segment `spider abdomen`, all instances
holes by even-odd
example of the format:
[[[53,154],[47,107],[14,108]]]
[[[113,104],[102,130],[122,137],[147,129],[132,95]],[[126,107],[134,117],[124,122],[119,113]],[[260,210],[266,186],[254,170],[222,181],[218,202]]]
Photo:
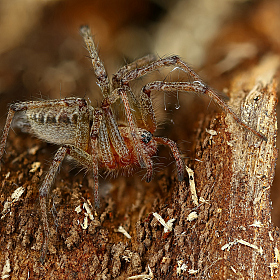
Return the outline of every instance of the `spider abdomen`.
[[[37,109],[25,111],[25,116],[26,120],[30,126],[31,133],[43,140],[51,143],[60,145],[63,144],[70,144],[74,145],[78,128],[78,111],[76,107],[65,107],[57,109],[52,108],[48,109],[44,108],[40,110]],[[89,131],[89,124],[88,129]]]

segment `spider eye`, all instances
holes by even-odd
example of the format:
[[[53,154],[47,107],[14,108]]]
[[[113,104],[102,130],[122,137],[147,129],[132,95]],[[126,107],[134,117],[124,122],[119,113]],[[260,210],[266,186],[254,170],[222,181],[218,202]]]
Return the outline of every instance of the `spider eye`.
[[[142,142],[146,144],[150,142],[152,138],[153,134],[148,131],[144,131],[144,133],[143,131],[141,135],[142,139]]]

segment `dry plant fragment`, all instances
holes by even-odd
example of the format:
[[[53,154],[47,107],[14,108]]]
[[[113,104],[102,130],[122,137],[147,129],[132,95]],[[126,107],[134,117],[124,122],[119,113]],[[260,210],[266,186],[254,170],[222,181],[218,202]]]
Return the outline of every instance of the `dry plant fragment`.
[[[126,279],[139,279],[150,280],[154,279],[154,276],[149,266],[148,265],[149,274],[142,274],[129,277]]]
[[[111,83],[104,67],[98,55],[90,30],[87,26],[81,26],[81,32],[91,59],[98,85],[103,95],[103,99],[99,108],[94,108],[85,99],[73,97],[55,100],[20,102],[12,104],[9,109],[0,144],[0,160],[2,159],[6,142],[14,115],[20,112],[24,126],[33,134],[43,140],[61,146],[56,153],[46,176],[39,191],[39,197],[42,215],[44,238],[40,261],[44,262],[47,253],[49,232],[47,199],[52,184],[62,161],[68,155],[92,172],[94,184],[95,204],[99,207],[98,180],[100,169],[104,169],[109,173],[121,171],[131,173],[137,168],[146,168],[146,181],[151,181],[153,174],[153,163],[152,158],[156,153],[158,144],[165,145],[169,147],[174,157],[178,174],[178,180],[182,181],[184,177],[185,167],[175,142],[167,138],[152,135],[157,129],[156,118],[150,98],[152,91],[183,92],[194,92],[206,94],[226,112],[230,114],[237,123],[260,138],[266,140],[265,136],[242,121],[220,98],[215,90],[206,85],[196,73],[183,61],[177,56],[173,56],[157,59],[151,56],[147,56],[121,68],[112,78]],[[170,66],[178,68],[187,73],[192,81],[188,82],[173,82],[157,81],[149,83],[142,88],[139,99],[135,96],[130,87],[130,82],[154,71]],[[125,113],[126,122],[119,124],[114,114],[115,107],[121,107]],[[173,219],[164,227],[168,231],[172,230]],[[87,228],[89,219],[85,216],[82,228]],[[37,163],[32,169],[32,171],[40,167]],[[92,219],[92,215],[88,212],[88,216]],[[198,203],[194,197],[194,204]],[[86,211],[90,210],[86,205]]]
[[[6,279],[10,277],[10,274],[9,274],[11,271],[10,262],[9,258],[7,258],[4,267],[3,265],[2,275],[1,279]]]
[[[128,239],[131,239],[131,237],[129,233],[125,230],[123,226],[120,225],[116,231],[117,232],[123,233],[125,237],[126,236]]]
[[[158,213],[154,212],[153,215],[162,225],[164,228],[164,233],[166,233],[172,231],[173,227],[172,229],[173,224],[176,219],[175,218],[169,219],[166,223],[164,220]]]
[[[198,218],[198,215],[196,211],[194,211],[190,213],[187,218],[187,221],[191,222],[192,221]]]
[[[11,201],[7,201],[4,203],[4,207],[1,214],[2,214],[1,219],[3,219],[10,210],[11,205],[19,200],[19,199],[23,193],[24,193],[25,189],[24,187],[19,187],[12,193],[11,197]]]
[[[194,177],[194,171],[188,167],[186,165],[186,170],[188,174],[189,178],[189,183],[192,199],[195,206],[198,206],[199,205],[198,200],[195,184]]]

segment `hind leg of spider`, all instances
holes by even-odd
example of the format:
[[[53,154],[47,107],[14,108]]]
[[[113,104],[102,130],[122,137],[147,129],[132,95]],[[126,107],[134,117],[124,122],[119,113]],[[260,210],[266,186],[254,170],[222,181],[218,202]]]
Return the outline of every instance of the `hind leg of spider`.
[[[72,145],[65,145],[61,147],[56,153],[53,160],[48,172],[39,191],[39,196],[40,204],[42,215],[42,219],[44,234],[44,238],[41,253],[40,261],[43,263],[45,259],[47,251],[49,235],[49,229],[47,205],[47,198],[50,191],[51,186],[56,174],[57,174],[59,167],[64,158],[66,154],[68,154],[77,161],[81,164],[88,168],[90,167],[93,168],[92,162],[96,162],[91,155],[81,149],[76,147]],[[98,190],[98,179],[94,175],[95,182],[95,186]],[[98,169],[97,172],[98,175]]]
[[[44,237],[41,253],[40,262],[43,263],[45,259],[47,251],[49,233],[49,229],[47,211],[47,197],[49,193],[52,182],[58,170],[60,164],[63,160],[69,148],[68,148],[64,146],[60,148],[59,149],[55,155],[51,166],[50,167],[49,171],[44,179],[43,183],[39,191],[39,195],[40,204],[42,215],[42,221],[43,225]]]

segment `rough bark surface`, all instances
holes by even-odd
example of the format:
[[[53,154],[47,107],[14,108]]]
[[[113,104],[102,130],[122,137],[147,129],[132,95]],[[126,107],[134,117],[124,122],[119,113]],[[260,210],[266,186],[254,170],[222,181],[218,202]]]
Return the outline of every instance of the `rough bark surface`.
[[[169,176],[165,171],[157,175],[153,183],[149,184],[132,179],[120,179],[113,182],[113,189],[104,196],[101,210],[95,213],[89,203],[94,200],[87,190],[91,182],[79,174],[71,172],[70,167],[63,167],[49,198],[51,231],[47,261],[42,265],[39,260],[43,234],[40,219],[40,211],[38,201],[38,188],[47,168],[46,159],[51,159],[50,151],[55,148],[22,134],[15,136],[11,133],[5,156],[5,164],[1,166],[1,175],[0,264],[1,278],[20,279],[123,279],[137,275],[151,279],[279,279],[279,232],[271,222],[271,210],[270,189],[273,179],[277,156],[276,141],[277,125],[275,107],[277,102],[276,91],[276,84],[272,79],[279,62],[279,57],[268,57],[256,67],[232,79],[230,106],[242,116],[243,120],[267,136],[267,142],[261,140],[238,126],[231,117],[219,114],[214,118],[207,116],[199,123],[193,152],[197,160],[193,166],[196,189],[199,200],[198,207],[190,192],[189,183],[193,178],[186,174],[185,181],[181,183],[176,182],[176,175]],[[167,233],[154,215],[156,211],[173,229]],[[131,235],[130,239],[118,231],[120,224]],[[16,195],[15,190],[22,191],[22,195]],[[101,188],[106,189],[106,180]]]

